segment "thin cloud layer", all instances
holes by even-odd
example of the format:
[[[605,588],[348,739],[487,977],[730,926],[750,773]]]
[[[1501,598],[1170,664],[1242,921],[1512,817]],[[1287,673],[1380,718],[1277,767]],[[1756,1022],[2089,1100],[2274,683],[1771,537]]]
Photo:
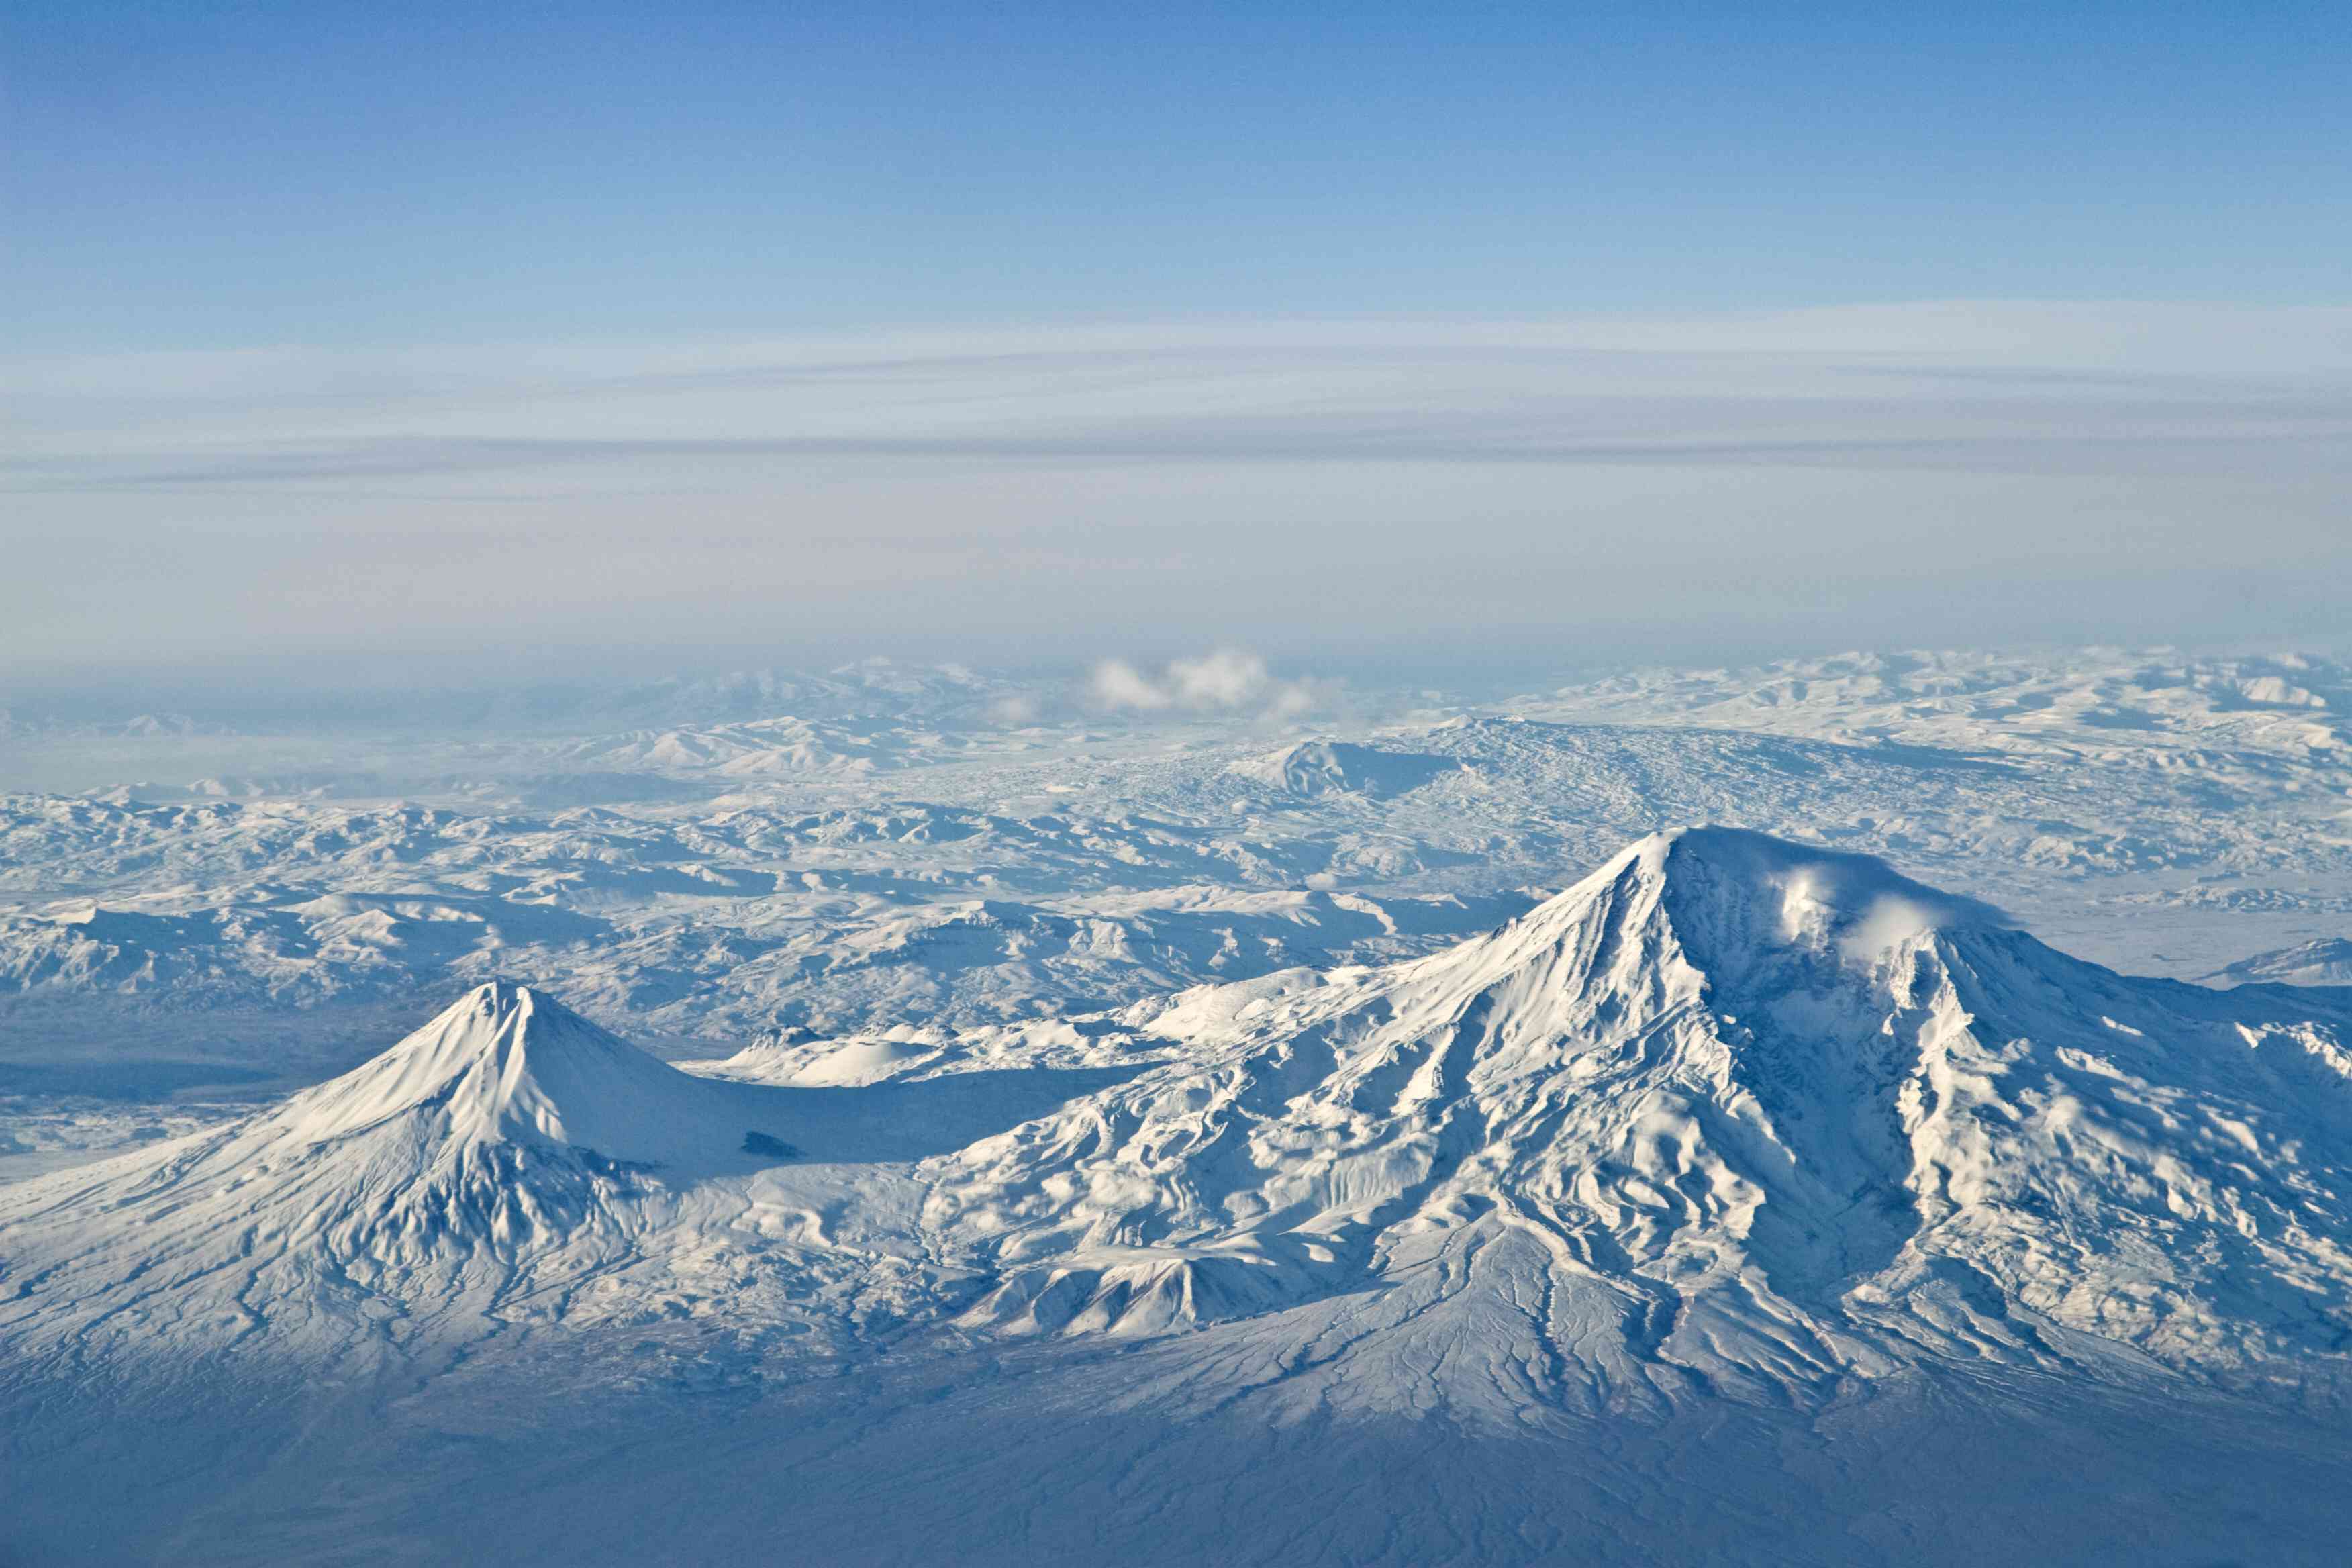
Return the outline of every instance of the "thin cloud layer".
[[[0,481],[20,495],[114,489],[327,488],[497,475],[526,492],[583,467],[630,470],[658,489],[676,487],[665,468],[820,459],[1159,462],[1740,463],[2088,471],[2245,464],[2255,452],[2309,454],[2352,433],[2352,311],[1949,303],[1696,320],[1424,325],[1373,323],[882,337],[858,342],[130,355],[0,363],[16,419],[0,455]]]
[[[1167,647],[1196,640],[1296,655],[1336,643],[1475,647],[1503,634],[1661,657],[1717,658],[1738,629],[1837,623],[1839,639],[2164,638],[2188,616],[2220,636],[2311,634],[2352,563],[2339,501],[2352,468],[2352,310],[1950,302],[1735,317],[1513,322],[1329,322],[879,334],[851,340],[116,355],[0,363],[12,416],[0,440],[0,540],[19,569],[0,584],[0,662],[180,659],[358,646],[378,650],[770,648],[778,628],[842,652],[922,640],[1015,658],[1069,642]],[[1233,674],[1170,669],[1098,691],[1103,705],[1136,712],[1213,705]]]

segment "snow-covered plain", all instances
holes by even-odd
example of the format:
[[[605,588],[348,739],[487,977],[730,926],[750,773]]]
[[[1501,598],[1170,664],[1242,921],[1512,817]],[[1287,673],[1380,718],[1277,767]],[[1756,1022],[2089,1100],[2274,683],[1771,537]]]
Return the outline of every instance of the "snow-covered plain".
[[[2352,670],[2318,658],[1859,656],[1750,671],[1652,672],[1487,695],[1237,686],[1230,702],[1118,709],[1096,688],[890,666],[477,701],[470,710],[261,733],[215,716],[16,714],[1,742],[0,1042],[0,1548],[42,1561],[1058,1562],[2336,1562],[2352,1519],[2352,1006],[2342,940],[2352,928]]]

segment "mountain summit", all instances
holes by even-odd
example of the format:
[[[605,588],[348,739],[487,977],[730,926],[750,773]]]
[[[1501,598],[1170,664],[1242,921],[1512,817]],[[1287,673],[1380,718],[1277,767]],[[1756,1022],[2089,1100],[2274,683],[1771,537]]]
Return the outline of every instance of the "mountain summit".
[[[734,1091],[681,1072],[630,1046],[529,986],[500,981],[479,985],[396,1046],[352,1072],[289,1100],[278,1120],[288,1135],[322,1142],[374,1129],[404,1116],[425,1118],[443,1151],[494,1145],[583,1152],[604,1160],[658,1169],[702,1169],[739,1152],[746,1133]]]

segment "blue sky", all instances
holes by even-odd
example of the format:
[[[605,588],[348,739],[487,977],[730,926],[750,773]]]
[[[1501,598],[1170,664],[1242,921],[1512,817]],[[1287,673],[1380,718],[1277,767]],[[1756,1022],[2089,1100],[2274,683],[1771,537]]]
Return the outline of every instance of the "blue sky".
[[[1703,659],[1908,644],[2341,642],[2352,562],[2352,6],[114,6],[0,1],[0,689],[98,670],[418,658],[678,664],[905,652],[1074,661],[1241,646],[1296,658]]]
[[[2352,235],[2352,9],[2341,5],[1112,6],[114,5],[10,0],[0,139],[11,238],[0,265],[0,321],[17,346],[71,349],[816,328],[910,321],[1735,309],[1961,297],[2325,301],[2337,296]]]

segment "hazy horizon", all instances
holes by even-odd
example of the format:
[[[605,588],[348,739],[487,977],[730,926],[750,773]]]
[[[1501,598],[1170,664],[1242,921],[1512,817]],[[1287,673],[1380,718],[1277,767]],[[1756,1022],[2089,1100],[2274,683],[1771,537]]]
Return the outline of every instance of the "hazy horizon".
[[[1950,305],[1717,320],[1063,330],[901,342],[125,357],[17,363],[11,509],[20,519],[0,668],[15,682],[78,671],[386,658],[710,665],[765,650],[1055,663],[1236,643],[1290,657],[1460,658],[1466,640],[1505,661],[1759,658],[1843,647],[2253,639],[2282,644],[2333,635],[2351,548],[2339,498],[2352,451],[2352,311]]]
[[[1855,647],[2196,643],[2268,647],[2335,639],[2352,569],[2352,298],[2341,283],[2348,202],[2341,12],[2284,5],[2256,17],[1944,16],[1836,6],[1774,19],[1707,5],[1671,16],[1190,8],[1111,18],[1042,7],[913,10],[883,33],[823,10],[753,18],[721,8],[536,16],[263,5],[151,13],[30,4],[0,23],[0,201],[26,219],[0,258],[0,688],[462,679],[468,665],[561,676],[897,656],[1065,668],[1238,647],[1289,665],[1486,668],[1760,659]]]

